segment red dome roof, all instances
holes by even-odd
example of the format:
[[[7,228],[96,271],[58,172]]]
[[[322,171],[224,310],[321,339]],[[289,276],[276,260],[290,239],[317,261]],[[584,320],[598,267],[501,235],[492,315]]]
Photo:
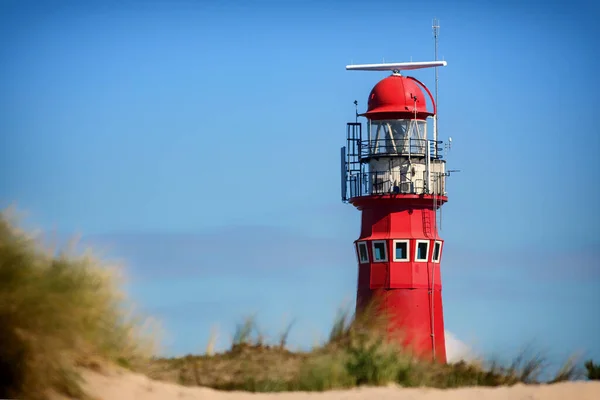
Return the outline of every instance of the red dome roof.
[[[428,89],[414,78],[397,75],[392,75],[385,78],[376,84],[371,91],[368,102],[368,110],[363,115],[370,119],[376,120],[385,119],[415,118],[415,101],[414,97],[416,97],[416,110],[418,119],[425,119],[435,113],[427,110],[426,100],[425,95],[420,85],[427,91],[433,105],[433,99]]]

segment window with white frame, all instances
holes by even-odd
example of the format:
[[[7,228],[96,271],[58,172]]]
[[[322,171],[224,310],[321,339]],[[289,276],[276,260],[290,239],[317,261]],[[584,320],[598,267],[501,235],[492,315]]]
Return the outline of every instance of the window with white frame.
[[[386,248],[386,242],[387,241],[383,240],[372,241],[372,245],[373,261],[376,262],[385,262],[388,260]]]
[[[357,248],[359,261],[361,264],[368,263],[369,259],[367,243],[363,241],[364,242],[358,242],[357,244]]]
[[[441,241],[435,241],[433,250],[432,261],[438,263],[440,262],[441,251],[442,243]]]
[[[429,246],[430,242],[427,240],[417,240],[416,243],[415,261],[418,262],[427,262],[429,258]]]
[[[409,247],[409,240],[394,240],[393,244],[394,246],[394,251],[393,260],[396,262],[406,262],[410,260]]]

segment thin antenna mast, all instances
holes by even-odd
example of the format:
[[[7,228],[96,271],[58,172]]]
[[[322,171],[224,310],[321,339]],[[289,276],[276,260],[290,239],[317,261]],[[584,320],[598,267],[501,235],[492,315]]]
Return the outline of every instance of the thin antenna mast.
[[[433,138],[434,146],[434,155],[437,160],[438,154],[438,147],[437,143],[438,139],[438,95],[438,68],[434,66],[435,76],[435,94],[436,112],[434,116]],[[434,37],[434,62],[438,62],[438,49],[439,21],[434,17],[432,24],[433,33]],[[434,197],[434,214],[436,217],[436,229],[438,226],[438,216],[437,203]],[[440,206],[439,213],[439,227],[441,231],[442,220],[441,209]],[[438,175],[438,179],[440,178]]]
[[[436,144],[435,149],[435,155],[437,158],[438,152],[437,148],[438,132],[438,99],[438,68],[434,66],[435,74],[435,95],[436,109],[436,113],[434,117],[434,126],[433,139]],[[439,28],[440,28],[438,19],[434,17],[433,21],[432,26],[434,38],[435,51],[434,52],[434,61],[437,62],[438,58],[438,42]]]
[[[436,359],[436,349],[435,326],[434,310],[435,302],[434,298],[435,296],[434,284],[435,276],[435,263],[432,267],[431,281],[431,285],[429,290],[430,296],[431,337],[432,345],[432,357],[435,362]],[[438,154],[438,145],[437,147],[438,133],[437,125],[438,119],[438,69],[435,65],[435,94],[436,112],[434,116],[433,136],[434,150],[434,155],[437,160]],[[437,236],[438,222],[438,207],[436,193],[438,187],[437,180],[433,194],[433,210],[434,220]],[[434,63],[437,63],[437,49],[439,25],[437,18],[434,18],[432,24],[435,46]],[[428,151],[430,147],[428,142]],[[428,175],[428,183],[430,178]],[[439,175],[437,175],[439,180]]]

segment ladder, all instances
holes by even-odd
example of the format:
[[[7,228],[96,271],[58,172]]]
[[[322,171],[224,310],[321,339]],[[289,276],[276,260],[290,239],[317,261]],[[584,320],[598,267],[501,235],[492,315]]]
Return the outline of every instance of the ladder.
[[[433,236],[431,220],[430,214],[425,211],[427,210],[421,210],[422,214],[423,222],[423,232],[426,238],[430,238]]]
[[[350,193],[349,198],[356,196],[360,196],[362,193],[361,187],[363,178],[361,172],[361,164],[360,159],[361,151],[362,129],[362,124],[350,122],[347,125],[347,149],[346,170],[348,182],[350,183]]]

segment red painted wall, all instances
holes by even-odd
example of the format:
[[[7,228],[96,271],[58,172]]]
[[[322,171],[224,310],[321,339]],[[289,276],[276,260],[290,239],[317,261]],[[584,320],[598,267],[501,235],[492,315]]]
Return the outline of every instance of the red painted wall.
[[[362,211],[361,233],[355,244],[366,241],[369,255],[369,263],[359,263],[357,291],[357,311],[368,302],[375,299],[379,301],[389,321],[389,331],[402,333],[402,344],[409,347],[418,356],[431,360],[435,342],[435,361],[446,363],[446,357],[440,268],[443,255],[443,242],[439,237],[435,225],[435,213],[433,209],[433,201],[423,197],[399,196],[383,198],[371,196],[350,200],[354,205]],[[409,240],[409,261],[393,261],[393,240]],[[372,240],[384,240],[386,244],[387,262],[374,262]],[[424,262],[415,261],[416,247],[416,240],[429,240],[428,260]],[[441,242],[439,262],[432,261],[435,240]],[[438,205],[442,204],[446,199],[438,200]],[[429,291],[433,289],[433,299]]]

